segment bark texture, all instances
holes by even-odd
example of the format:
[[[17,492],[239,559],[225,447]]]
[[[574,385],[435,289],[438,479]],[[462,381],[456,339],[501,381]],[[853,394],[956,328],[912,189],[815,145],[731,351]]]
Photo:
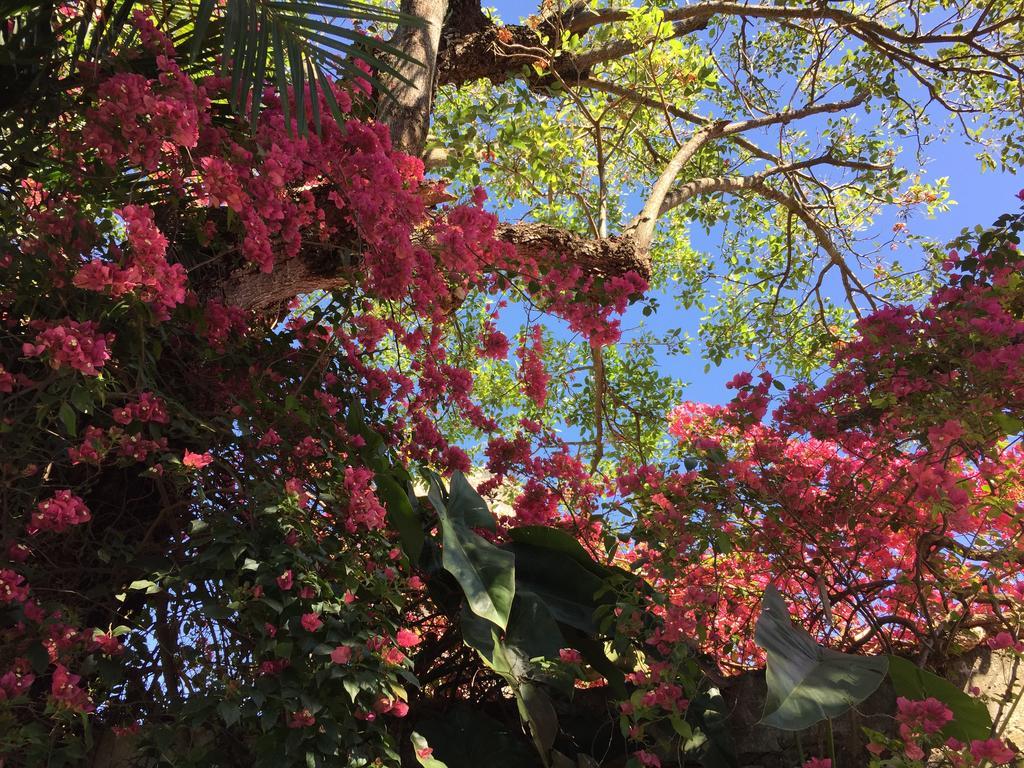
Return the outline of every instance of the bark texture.
[[[422,23],[404,25],[399,28],[391,42],[405,54],[405,58],[395,60],[393,64],[401,77],[390,76],[383,79],[389,94],[382,97],[378,106],[377,118],[389,126],[394,146],[409,154],[420,155],[428,132],[435,88],[436,63],[445,16],[448,11],[448,0],[402,0],[400,11],[418,19]]]
[[[330,250],[311,249],[295,258],[276,264],[272,273],[264,274],[251,265],[239,269],[218,284],[218,289],[226,303],[254,310],[274,309],[299,294],[340,288],[357,280],[359,244],[354,234],[350,234],[351,239],[334,245]],[[636,240],[630,235],[600,239],[588,238],[547,224],[528,223],[500,226],[497,233],[499,239],[514,244],[521,255],[536,258],[542,263],[553,267],[580,266],[586,274],[610,278],[634,270],[647,280],[651,276],[651,266],[648,254],[637,247]],[[418,237],[418,245],[432,251],[439,247],[422,231]]]

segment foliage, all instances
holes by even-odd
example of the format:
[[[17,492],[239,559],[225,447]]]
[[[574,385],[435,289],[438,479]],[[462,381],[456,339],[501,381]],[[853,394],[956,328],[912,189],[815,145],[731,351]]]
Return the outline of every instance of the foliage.
[[[349,62],[313,50],[345,50],[299,3],[154,8],[122,3],[16,7],[17,21],[5,28],[3,66],[27,73],[2,126],[9,151],[0,159],[0,762],[12,766],[83,764],[99,751],[124,752],[152,766],[478,765],[489,746],[509,765],[594,766],[600,759],[634,767],[696,758],[708,766],[733,760],[725,674],[756,667],[769,652],[769,723],[799,729],[863,700],[882,676],[886,655],[929,647],[937,664],[973,639],[1019,654],[1024,215],[1008,215],[948,256],[938,289],[922,305],[888,306],[861,317],[819,383],[793,386],[767,420],[772,376],[738,375],[726,406],[683,403],[678,382],[658,374],[650,340],[615,348],[629,303],[638,303],[649,283],[634,270],[592,272],[504,240],[476,182],[473,141],[496,142],[503,153],[489,181],[500,201],[542,205],[535,218],[566,228],[625,224],[625,197],[601,179],[635,171],[641,157],[632,143],[607,164],[575,163],[585,133],[653,136],[653,153],[674,151],[656,135],[654,113],[639,123],[606,98],[607,119],[585,124],[555,82],[543,84],[556,104],[523,115],[511,94],[519,85],[490,89],[485,107],[454,97],[440,111],[438,134],[481,120],[488,129],[469,135],[453,189],[425,177],[423,161],[395,150],[386,126],[357,115],[359,98],[374,96],[377,77],[354,63],[342,80],[316,64]],[[911,696],[899,699],[897,734],[871,734],[874,745],[910,759],[933,747],[951,759],[1005,761],[1014,753],[986,732],[977,703],[892,655],[893,681]],[[672,97],[695,110],[708,92],[731,104],[723,74],[700,45],[681,42],[666,28],[660,8],[630,10],[615,35],[604,25],[589,34],[599,41],[658,46],[648,63],[657,73],[683,61],[693,77],[676,78]],[[888,151],[883,129],[910,107],[898,106],[868,136],[854,136],[841,118],[825,123],[845,168],[877,176],[840,226],[865,222],[871,194],[895,192],[903,175],[874,162]],[[773,234],[754,235],[733,267],[737,277],[759,269],[754,251],[785,252],[800,280],[811,279],[813,230],[791,251]],[[757,37],[752,49],[761,65],[797,71],[801,44],[793,29]],[[535,321],[512,339],[502,330],[510,294],[541,315],[557,318],[581,343],[558,337]],[[700,255],[671,234],[653,280],[668,281],[672,269],[698,280]],[[700,149],[705,172],[724,171],[749,149]],[[725,207],[678,205],[673,216],[712,224],[728,214]],[[873,58],[866,88],[901,102],[889,73]],[[729,216],[764,223],[779,213],[763,202],[743,202]],[[394,18],[354,3],[327,4],[327,16]],[[609,63],[605,77],[640,78],[636,58]],[[577,392],[553,367],[593,367]],[[303,52],[271,14],[287,14],[310,47]],[[941,190],[918,183],[914,197],[941,206]],[[807,694],[816,674],[849,687]],[[786,704],[812,700],[815,716],[791,717]],[[848,70],[829,64],[821,82],[846,84]],[[962,85],[980,104],[995,99],[967,76]],[[583,173],[585,192],[569,201],[570,171]],[[795,627],[775,588],[797,596]],[[233,57],[230,68],[216,70],[210,44]],[[565,34],[559,48],[582,51],[584,36]],[[810,149],[792,135],[785,151],[804,158]],[[963,734],[970,744],[939,743],[937,734]],[[803,338],[796,356],[815,367]]]
[[[755,640],[767,653],[767,698],[762,722],[781,729],[799,731],[822,720],[838,716],[862,702],[877,689],[888,669],[886,657],[866,657],[843,654],[817,645],[809,634],[793,625],[781,596],[773,586],[766,591],[762,612],[757,623]]]

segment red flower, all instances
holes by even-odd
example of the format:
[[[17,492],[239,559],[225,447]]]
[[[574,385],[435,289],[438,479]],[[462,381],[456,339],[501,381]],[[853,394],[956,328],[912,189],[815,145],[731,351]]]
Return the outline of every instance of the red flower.
[[[186,449],[182,461],[185,466],[197,469],[204,468],[213,462],[213,458],[209,452],[198,454]]]
[[[84,713],[92,712],[94,708],[86,691],[79,687],[80,676],[71,674],[63,665],[57,664],[53,673],[51,691],[53,698],[61,705],[73,711]]]
[[[287,723],[287,728],[296,729],[311,726],[316,723],[315,717],[310,713],[308,709],[303,709],[289,715]]]
[[[32,514],[27,530],[31,534],[41,531],[63,532],[71,526],[82,524],[90,520],[91,516],[88,508],[82,499],[68,490],[60,490],[55,493],[53,497],[40,503]]]
[[[1008,747],[998,738],[983,740],[972,740],[970,746],[971,755],[976,761],[987,760],[991,761],[995,765],[1000,765],[1008,763],[1016,757],[1016,752]]]
[[[301,618],[301,624],[308,632],[316,632],[324,625],[318,614],[314,612],[304,614]]]
[[[413,632],[403,628],[398,631],[396,637],[396,641],[399,647],[404,648],[410,648],[418,645],[421,641],[420,636]]]

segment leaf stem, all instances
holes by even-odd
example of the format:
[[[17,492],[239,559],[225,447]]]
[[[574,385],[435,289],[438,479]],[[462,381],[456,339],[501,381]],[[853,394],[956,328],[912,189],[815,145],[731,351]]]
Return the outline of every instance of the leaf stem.
[[[829,755],[831,762],[831,768],[838,768],[835,748],[834,733],[833,729],[832,718],[826,718],[826,731],[828,742]]]

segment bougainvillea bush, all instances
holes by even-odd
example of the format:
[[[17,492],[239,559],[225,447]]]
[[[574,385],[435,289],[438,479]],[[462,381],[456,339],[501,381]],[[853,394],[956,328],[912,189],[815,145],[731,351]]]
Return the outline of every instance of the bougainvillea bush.
[[[269,90],[255,131],[222,113],[231,78],[193,78],[181,69],[173,44],[144,12],[135,12],[136,46],[122,49],[114,72],[85,71],[76,109],[53,120],[51,153],[19,179],[4,210],[11,224],[3,258],[4,497],[2,753],[17,764],[76,763],[92,747],[102,726],[124,739],[140,732],[139,752],[172,764],[282,764],[342,757],[352,764],[396,760],[415,676],[414,664],[458,692],[473,682],[431,669],[456,657],[443,609],[459,614],[426,585],[415,535],[409,469],[470,470],[467,455],[438,432],[433,418],[450,407],[484,430],[490,422],[472,402],[470,373],[445,362],[444,318],[460,290],[496,291],[507,279],[536,279],[538,300],[596,336],[615,337],[614,313],[645,284],[633,274],[603,284],[601,305],[584,300],[594,281],[532,264],[492,237],[496,220],[475,202],[431,212],[421,161],[391,150],[386,128],[354,118],[299,127]],[[223,300],[225,263],[273,275],[304,247],[353,264],[345,288],[256,314]],[[357,78],[311,95],[323,115],[345,115],[370,86]],[[536,363],[538,341],[523,344],[524,385],[542,401],[544,372]],[[359,252],[337,254],[333,243],[342,231],[359,234]],[[574,480],[581,470],[564,456],[543,466]],[[482,354],[506,356],[509,342],[495,329]],[[462,526],[471,546],[499,550]],[[412,658],[426,636],[434,639],[428,655]],[[507,623],[511,595],[494,618]],[[419,243],[426,232],[437,245],[432,252]]]
[[[836,353],[828,380],[784,393],[771,415],[772,376],[738,376],[729,406],[681,405],[665,417],[677,459],[598,474],[543,419],[549,379],[541,330],[510,339],[497,327],[504,292],[517,289],[599,349],[619,338],[618,318],[648,287],[638,273],[591,274],[500,240],[482,188],[458,202],[360,108],[374,94],[369,74],[307,81],[301,111],[288,87],[267,87],[254,123],[230,109],[240,86],[231,76],[197,70],[176,48],[185,32],[136,9],[126,34],[102,61],[80,62],[56,107],[37,125],[42,152],[4,161],[0,289],[0,765],[322,765],[474,765],[498,752],[515,765],[667,764],[682,759],[731,760],[720,721],[728,675],[772,662],[776,647],[754,635],[760,607],[770,584],[787,593],[811,649],[913,659],[921,668],[979,643],[1021,653],[1021,456],[1009,437],[1021,431],[1022,264],[1014,247],[1022,220],[1014,216],[949,258],[947,283],[922,308],[894,307],[866,316]],[[934,736],[972,708],[932,685],[900,700],[893,730],[871,736],[871,753],[911,762],[936,749],[957,765],[1008,762],[1015,753],[987,726],[958,741]],[[493,299],[472,356],[516,362],[517,384],[539,413],[507,431],[473,398],[474,372],[455,360],[450,317],[468,295]],[[489,437],[479,465],[441,426],[455,418]],[[330,289],[306,295],[289,282],[299,260],[332,274]],[[765,607],[763,637],[799,631]],[[274,300],[254,302],[246,287],[260,280]],[[512,494],[509,509],[494,515],[491,492]]]

